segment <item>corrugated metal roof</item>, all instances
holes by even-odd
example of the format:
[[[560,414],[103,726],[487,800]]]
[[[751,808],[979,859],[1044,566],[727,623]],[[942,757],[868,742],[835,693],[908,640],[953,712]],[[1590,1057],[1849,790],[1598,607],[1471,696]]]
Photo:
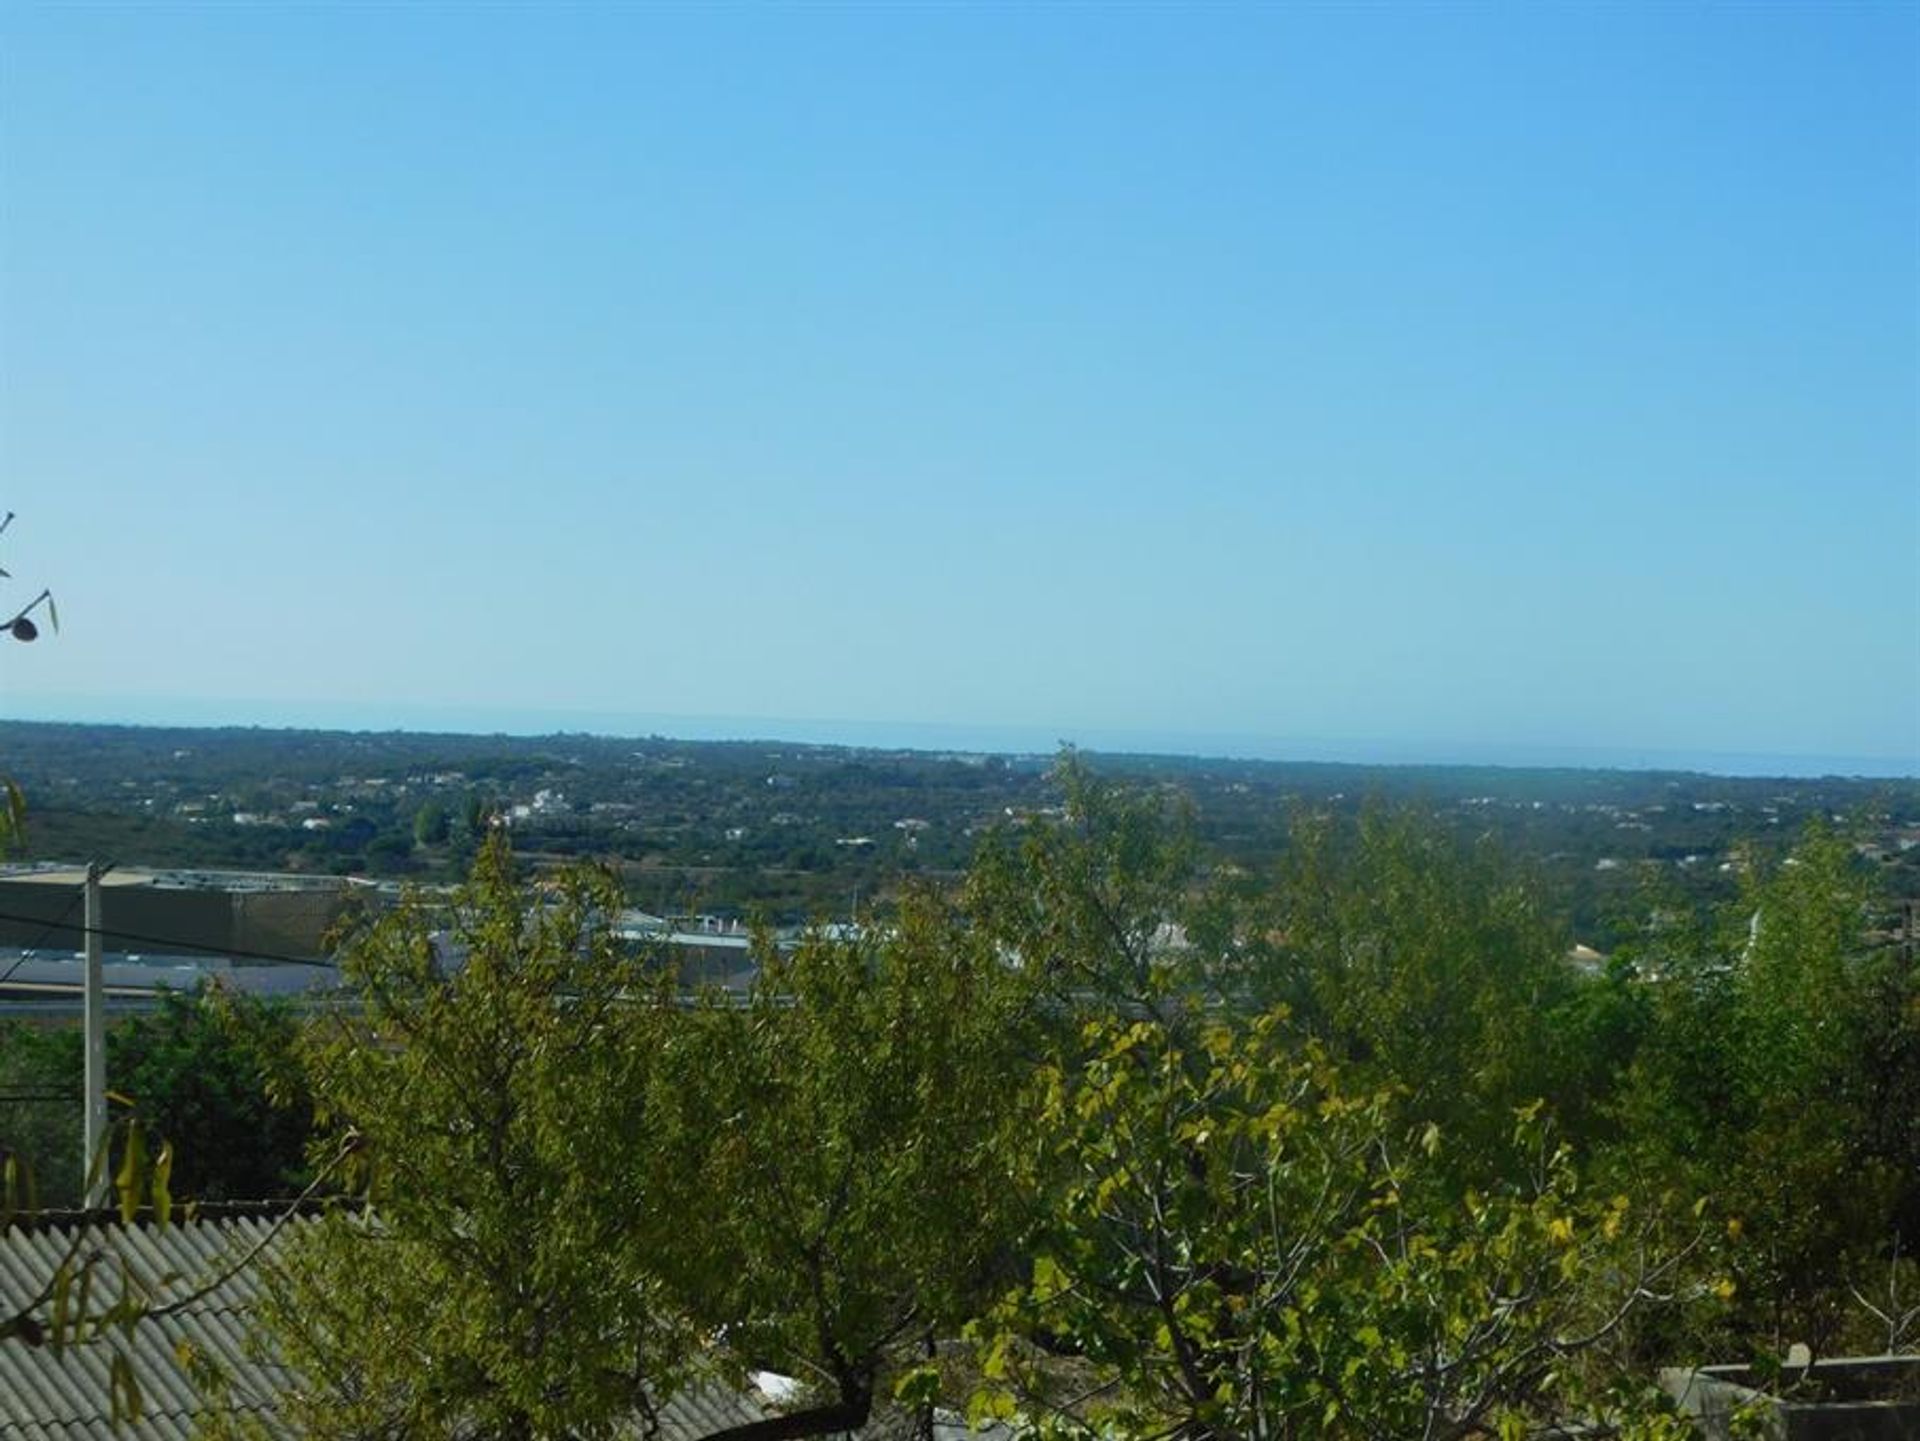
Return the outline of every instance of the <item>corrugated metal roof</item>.
[[[699,1441],[727,1428],[765,1419],[770,1413],[749,1396],[724,1386],[707,1384],[681,1391],[659,1408],[659,1426],[655,1441]],[[636,1438],[647,1435],[644,1425],[637,1418],[629,1433]]]
[[[246,1313],[259,1283],[254,1268],[242,1267],[210,1292],[174,1314],[144,1320],[124,1334],[55,1351],[49,1346],[30,1347],[18,1341],[0,1343],[0,1438],[45,1441],[112,1436],[130,1441],[186,1441],[211,1404],[190,1384],[175,1349],[188,1344],[225,1367],[235,1382],[229,1410],[270,1416],[266,1402],[284,1382],[285,1368],[251,1360],[245,1344],[251,1329]],[[98,1253],[88,1309],[96,1312],[120,1298],[123,1265],[158,1305],[182,1298],[228,1272],[255,1247],[267,1241],[276,1220],[269,1214],[239,1214],[178,1222],[165,1228],[72,1220],[9,1230],[0,1237],[0,1312],[10,1313],[39,1293],[73,1244],[77,1228],[85,1231],[81,1255]],[[141,1394],[142,1413],[138,1422],[112,1425],[110,1367],[116,1351],[125,1355]],[[296,1216],[287,1226],[308,1224]]]

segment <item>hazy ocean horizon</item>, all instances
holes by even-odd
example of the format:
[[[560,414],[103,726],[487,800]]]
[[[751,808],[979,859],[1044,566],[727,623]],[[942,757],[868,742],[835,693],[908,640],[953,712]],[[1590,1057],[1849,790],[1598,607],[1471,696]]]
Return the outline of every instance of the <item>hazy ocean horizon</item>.
[[[511,707],[94,696],[14,696],[5,701],[6,719],[98,724],[528,735],[580,733],[611,737],[661,737],[698,741],[753,740],[885,749],[1048,755],[1065,742],[1096,752],[1251,760],[1387,765],[1449,765],[1620,770],[1667,770],[1736,776],[1920,778],[1920,757],[1766,753],[1627,746],[1557,745],[1517,742],[1268,735],[1240,731],[1192,732],[1093,726],[1010,725],[765,716],[727,716]]]

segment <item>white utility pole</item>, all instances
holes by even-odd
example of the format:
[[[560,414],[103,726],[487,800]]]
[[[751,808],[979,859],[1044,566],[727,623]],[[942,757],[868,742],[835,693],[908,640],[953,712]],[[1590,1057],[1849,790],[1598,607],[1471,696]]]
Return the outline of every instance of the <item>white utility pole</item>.
[[[84,1002],[85,1066],[84,1175],[92,1175],[94,1163],[107,1137],[105,1038],[105,999],[103,977],[102,914],[100,880],[103,872],[98,862],[89,862],[86,875],[85,906],[85,981]],[[85,1203],[91,1207],[105,1206],[108,1192],[107,1166],[102,1163],[98,1180],[88,1188]]]

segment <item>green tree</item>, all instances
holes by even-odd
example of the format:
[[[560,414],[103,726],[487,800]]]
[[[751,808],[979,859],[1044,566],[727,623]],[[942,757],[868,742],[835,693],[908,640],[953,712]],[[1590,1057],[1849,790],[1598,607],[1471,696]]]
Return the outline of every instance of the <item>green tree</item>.
[[[0,1154],[15,1179],[15,1201],[24,1206],[30,1185],[33,1202],[52,1209],[79,1206],[84,1194],[84,1167],[81,1159],[83,1059],[81,1034],[77,1029],[43,1030],[17,1022],[0,1023],[0,1089],[7,1097],[0,1105]]]
[[[1516,1108],[1546,1098],[1557,1113],[1574,1113],[1587,1099],[1567,1079],[1580,1073],[1560,1044],[1562,1013],[1578,1004],[1579,982],[1565,961],[1567,933],[1543,903],[1541,888],[1489,838],[1466,843],[1430,815],[1373,805],[1352,821],[1312,813],[1297,818],[1278,878],[1266,897],[1260,997],[1290,1005],[1297,1023],[1357,1074],[1405,1093],[1408,1110],[1445,1127],[1467,1178],[1508,1166],[1509,1118]]]
[[[119,1023],[107,1031],[107,1071],[111,1086],[150,1132],[168,1138],[177,1157],[171,1183],[180,1194],[208,1200],[264,1200],[293,1195],[306,1184],[305,1149],[311,1121],[293,1061],[296,1022],[286,1007],[213,992],[191,995],[169,992],[154,1012]],[[11,1096],[33,1097],[0,1105],[0,1147],[33,1177],[37,1201],[49,1208],[78,1206],[84,1193],[81,1157],[83,1045],[79,1028],[42,1031],[11,1023],[0,1027],[0,1086]]]
[[[888,933],[836,939],[817,934],[768,964],[744,1007],[720,997],[681,1017],[666,1042],[648,1123],[636,1132],[651,1153],[634,1164],[663,1178],[662,1204],[699,1222],[682,1227],[657,1256],[679,1304],[704,1333],[720,1336],[734,1365],[770,1368],[808,1381],[814,1403],[748,1430],[759,1440],[857,1430],[892,1392],[925,1401],[935,1380],[923,1366],[934,1343],[955,1336],[1005,1282],[1024,1219],[1011,1169],[1032,1053],[1026,986],[982,935],[967,931],[935,898],[915,892]]]
[[[1403,1137],[1390,1094],[1349,1093],[1323,1048],[1300,1041],[1281,1011],[1244,1021],[1213,1017],[1184,1028],[1110,1015],[1086,1022],[1082,1063],[1051,1062],[1039,1075],[1039,1174],[1056,1178],[1028,1280],[1012,1292],[985,1332],[983,1410],[1044,1418],[1057,1431],[1213,1440],[1234,1437],[1510,1437],[1571,1417],[1612,1422],[1630,1435],[1682,1435],[1665,1408],[1598,1360],[1635,1309],[1670,1286],[1682,1252],[1658,1261],[1643,1250],[1644,1227],[1625,1197],[1583,1199],[1568,1151],[1547,1142],[1535,1111],[1522,1114],[1519,1145],[1533,1165],[1512,1183],[1438,1206],[1428,1177],[1448,1139],[1437,1127]]]
[[[129,1097],[145,1123],[172,1144],[176,1158],[172,1183],[178,1193],[202,1200],[265,1200],[295,1196],[311,1179],[305,1154],[311,1131],[311,1108],[294,1053],[300,1029],[288,1006],[216,991],[192,995],[166,992],[156,1012],[133,1019],[109,1032],[108,1073],[115,1089]]]
[[[1559,934],[1523,877],[1488,850],[1464,847],[1417,815],[1373,810],[1351,829],[1308,820],[1274,890],[1246,895],[1200,851],[1179,798],[1109,784],[1069,753],[1056,774],[1067,800],[1060,819],[997,841],[969,882],[978,924],[1053,996],[1049,1057],[1040,1069],[1023,1166],[1042,1216],[1029,1274],[983,1330],[990,1409],[1045,1417],[1062,1429],[1176,1437],[1491,1435],[1573,1414],[1620,1414],[1655,1435],[1672,1419],[1600,1361],[1644,1303],[1674,1285],[1692,1243],[1657,1244],[1666,1216],[1618,1197],[1582,1199],[1571,1149],[1545,1142],[1540,1098],[1557,1073],[1548,1023],[1572,992]]]
[[[1512,1164],[1510,1116],[1516,1108],[1545,1099],[1578,1139],[1593,1129],[1597,1096],[1587,1089],[1612,1077],[1568,1038],[1630,1046],[1637,1020],[1616,994],[1583,985],[1566,963],[1567,937],[1533,877],[1489,840],[1467,843],[1430,815],[1373,804],[1356,819],[1315,812],[1296,817],[1279,871],[1262,881],[1215,864],[1198,843],[1191,809],[1177,793],[1129,788],[1101,779],[1069,751],[1054,772],[1065,802],[1060,818],[991,839],[969,879],[969,901],[980,924],[1081,1010],[1090,1002],[1140,1007],[1170,1023],[1196,1003],[1256,1011],[1284,1005],[1296,1033],[1317,1039],[1354,1077],[1397,1094],[1406,1113],[1443,1125],[1451,1139],[1447,1161],[1461,1184],[1484,1180]]]
[[[445,807],[439,801],[429,800],[422,805],[415,814],[413,830],[416,843],[422,846],[437,846],[445,844],[448,840],[451,829],[451,820]]]
[[[746,1004],[678,1005],[661,968],[624,953],[612,923],[621,897],[604,875],[578,871],[538,898],[515,886],[503,838],[494,838],[454,915],[458,967],[445,966],[430,912],[416,904],[375,925],[342,962],[366,1003],[364,1019],[323,1021],[305,1051],[323,1151],[352,1148],[369,1204],[304,1232],[270,1284],[263,1316],[297,1382],[282,1401],[282,1416],[307,1435],[426,1434],[515,1437],[604,1435],[649,1410],[692,1374],[779,1368],[812,1384],[811,1404],[739,1431],[759,1440],[853,1430],[904,1381],[908,1401],[930,1399],[926,1346],[958,1332],[1008,1278],[1022,1213],[1007,1171],[1027,1071],[1025,987],[989,944],[929,897],[914,898],[885,936],[813,937],[769,967]]]
[[[1890,1242],[1915,1189],[1903,1118],[1882,1114],[1892,1097],[1913,1092],[1901,1059],[1913,1053],[1903,1006],[1912,976],[1869,952],[1864,935],[1872,880],[1842,836],[1815,824],[1785,861],[1770,867],[1746,857],[1739,899],[1715,914],[1661,913],[1635,954],[1651,997],[1651,1024],[1618,1107],[1620,1138],[1607,1151],[1608,1168],[1622,1177],[1714,1193],[1740,1241],[1727,1247],[1726,1263],[1739,1290],[1722,1344],[1779,1351],[1796,1340],[1827,1350],[1856,1318],[1845,1281]]]
[[[503,838],[484,849],[471,882],[449,915],[417,901],[382,919],[343,952],[343,970],[364,1001],[363,1017],[337,1015],[314,1030],[304,1053],[321,1135],[315,1155],[350,1148],[367,1205],[304,1231],[272,1278],[262,1315],[296,1380],[281,1401],[281,1416],[305,1436],[454,1435],[501,1438],[605,1435],[674,1387],[693,1345],[646,1263],[659,1238],[641,1179],[614,1162],[654,1057],[653,1024],[666,1012],[651,970],[622,946],[613,927],[622,896],[607,875],[576,869],[531,898],[518,887]]]
[[[1196,984],[1204,983],[1205,960],[1222,961],[1234,947],[1231,923],[1199,926],[1205,879],[1191,805],[1178,792],[1133,790],[1099,778],[1072,749],[1064,750],[1051,775],[1063,802],[1058,820],[1037,820],[1017,830],[1003,828],[985,837],[967,880],[967,906],[977,923],[1029,971],[1038,985],[1059,995],[1138,1005],[1163,994],[1173,973]],[[1204,930],[1211,954],[1203,958],[1189,929]],[[1215,977],[1218,985],[1232,990],[1232,977]]]

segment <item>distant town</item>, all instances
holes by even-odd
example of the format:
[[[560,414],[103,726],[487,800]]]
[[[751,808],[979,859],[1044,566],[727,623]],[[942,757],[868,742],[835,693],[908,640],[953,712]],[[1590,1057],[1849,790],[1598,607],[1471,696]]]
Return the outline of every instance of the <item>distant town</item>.
[[[536,863],[586,855],[616,862],[634,908],[685,931],[715,933],[756,919],[779,927],[886,915],[911,879],[956,880],[986,831],[1025,824],[1058,805],[1047,779],[1055,757],[577,735],[532,737],[250,729],[157,728],[12,722],[0,724],[0,756],[28,799],[26,841],[9,870],[15,875],[92,860],[160,871],[244,871],[291,892],[306,878],[352,878],[363,884],[458,880],[489,826],[507,827],[517,853]],[[1697,773],[1301,763],[1101,754],[1087,757],[1098,770],[1131,783],[1177,787],[1192,803],[1201,840],[1226,862],[1256,873],[1282,854],[1290,822],[1302,808],[1350,813],[1368,805],[1419,805],[1472,837],[1489,836],[1536,871],[1584,945],[1604,955],[1634,926],[1649,877],[1704,902],[1733,895],[1740,849],[1777,857],[1817,818],[1837,827],[1883,872],[1882,893],[1895,908],[1920,897],[1920,780],[1732,778]]]

